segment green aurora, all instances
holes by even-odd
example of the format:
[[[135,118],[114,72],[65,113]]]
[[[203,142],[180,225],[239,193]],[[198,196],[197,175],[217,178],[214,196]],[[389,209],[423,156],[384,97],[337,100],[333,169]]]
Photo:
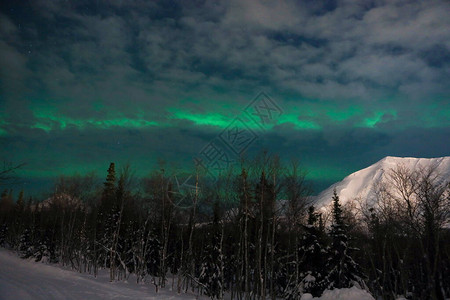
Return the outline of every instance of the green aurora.
[[[265,150],[278,155],[286,162],[297,158],[305,169],[317,192],[347,175],[388,156],[438,157],[450,155],[450,50],[445,41],[450,40],[450,29],[440,13],[450,8],[446,0],[427,4],[426,15],[420,3],[410,2],[392,5],[388,2],[367,6],[349,2],[336,3],[335,7],[327,2],[294,1],[285,3],[245,1],[234,3],[219,0],[216,4],[169,1],[134,4],[125,2],[118,5],[106,2],[87,3],[59,1],[52,3],[10,1],[0,8],[0,159],[7,163],[26,164],[16,173],[25,185],[38,180],[50,182],[57,176],[95,171],[101,179],[112,160],[120,166],[130,163],[137,177],[147,176],[163,159],[171,169],[188,171],[194,168],[193,160],[211,143],[224,140],[224,133],[231,128],[251,134],[251,143],[237,150],[228,145],[223,149],[235,155],[245,153],[250,158]],[[263,123],[264,116],[245,111],[261,92],[266,93],[281,111],[270,115],[270,122]],[[401,17],[393,19],[379,11],[388,11]],[[44,189],[38,183],[35,190]]]
[[[169,108],[167,113],[169,117],[163,121],[158,121],[145,118],[142,112],[136,113],[135,117],[126,117],[115,111],[112,118],[77,118],[63,115],[53,107],[39,107],[33,110],[34,122],[28,129],[43,131],[48,137],[56,133],[61,134],[68,130],[74,130],[81,133],[88,133],[92,130],[102,131],[106,134],[117,129],[147,131],[157,131],[163,128],[177,128],[181,122],[188,122],[192,128],[199,130],[203,128],[210,128],[217,134],[229,126],[232,120],[229,114],[213,112],[207,113],[195,113],[177,108]],[[364,107],[355,105],[340,110],[330,105],[317,105],[309,104],[301,107],[297,106],[286,109],[276,124],[269,126],[269,133],[276,133],[280,127],[287,126],[298,132],[322,132],[324,127],[342,126],[350,124],[355,128],[366,128],[376,131],[378,126],[386,122],[382,117],[389,116],[388,121],[397,120],[398,113],[393,109],[374,111],[365,111]],[[73,164],[64,164],[63,168],[54,168],[31,170],[24,169],[23,174],[27,177],[54,177],[60,175],[68,175],[79,172],[98,171],[105,168],[100,162],[93,165],[91,161],[85,165],[81,162]],[[338,168],[319,162],[314,163],[305,163],[309,178],[313,180],[336,180],[346,175],[352,169]],[[422,125],[426,127],[440,126],[445,125],[445,112],[441,112],[443,117],[441,120],[442,124],[437,124],[437,118],[428,116],[422,120]],[[0,131],[6,137],[15,134],[8,131],[9,127],[7,122],[2,119]],[[142,157],[133,163],[142,166],[142,161],[158,160],[157,153],[147,157]],[[139,176],[144,176],[149,173],[153,164],[146,163],[147,169],[140,169],[136,171]],[[254,130],[260,130],[259,126],[253,122],[249,122],[244,125]],[[117,158],[124,163],[130,160],[125,153]],[[181,168],[189,168],[189,163]]]

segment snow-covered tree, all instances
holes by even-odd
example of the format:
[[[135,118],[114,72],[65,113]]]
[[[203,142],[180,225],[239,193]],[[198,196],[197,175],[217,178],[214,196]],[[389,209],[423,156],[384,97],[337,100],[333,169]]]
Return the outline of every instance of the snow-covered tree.
[[[205,294],[209,296],[212,299],[222,299],[223,283],[223,257],[221,249],[221,233],[216,231],[210,239],[211,241],[206,247],[202,265],[200,270],[199,281],[205,289]]]
[[[208,238],[209,242],[206,247],[200,271],[199,281],[205,289],[205,293],[212,299],[223,299],[223,269],[224,267],[222,249],[222,232],[219,227],[219,203],[216,201],[214,205],[214,218],[212,228],[212,233],[208,233]]]
[[[20,236],[19,238],[18,249],[21,257],[24,258],[28,258],[34,255],[34,248],[32,236],[32,231],[28,228],[26,228]]]
[[[312,205],[308,211],[308,217],[307,224],[303,226],[304,233],[299,243],[299,247],[297,255],[298,260],[299,275],[296,279],[293,272],[289,278],[288,285],[284,294],[285,299],[298,299],[304,293],[309,293],[316,297],[321,295],[323,291],[326,287],[325,282],[326,273],[324,271],[326,255],[326,250],[323,244],[323,240],[320,236],[320,228],[317,227],[320,215],[317,213]]]
[[[323,244],[323,240],[320,235],[320,229],[316,228],[319,218],[319,214],[314,211],[314,206],[310,206],[308,213],[308,223],[304,227],[305,232],[301,244],[299,251],[300,265],[301,275],[300,273],[301,285],[301,289],[303,293],[309,293],[315,296],[320,296],[325,288],[324,283],[325,274],[324,273],[324,262],[326,255],[326,250]]]
[[[333,222],[331,228],[330,235],[332,239],[332,244],[328,250],[329,256],[328,260],[326,264],[326,270],[329,272],[322,284],[326,284],[328,289],[341,288],[347,288],[354,286],[365,287],[365,284],[362,278],[362,274],[359,266],[350,255],[350,252],[355,250],[348,245],[347,227],[342,216],[342,210],[337,193],[334,190],[333,201],[333,208],[332,212],[333,218]]]

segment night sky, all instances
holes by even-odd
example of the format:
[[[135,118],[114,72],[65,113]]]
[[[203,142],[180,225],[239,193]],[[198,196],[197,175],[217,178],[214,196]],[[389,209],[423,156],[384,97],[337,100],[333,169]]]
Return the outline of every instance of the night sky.
[[[139,177],[148,174],[161,158],[178,168],[192,168],[195,157],[210,169],[219,156],[231,164],[242,152],[250,156],[264,149],[278,154],[284,159],[296,158],[302,162],[318,192],[329,184],[386,156],[438,157],[450,155],[450,2],[445,1],[150,1],[1,1],[0,17],[0,160],[27,164],[17,172],[25,188],[42,187],[54,176],[95,171],[103,178],[111,161],[121,165],[129,162]]]

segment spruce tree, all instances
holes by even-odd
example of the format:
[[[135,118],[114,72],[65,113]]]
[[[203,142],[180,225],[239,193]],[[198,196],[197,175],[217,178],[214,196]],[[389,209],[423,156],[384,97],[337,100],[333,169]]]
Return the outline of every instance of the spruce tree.
[[[107,176],[105,181],[103,184],[104,186],[102,196],[102,206],[104,206],[108,211],[112,206],[114,201],[116,190],[116,180],[115,165],[112,161],[107,171]]]
[[[326,251],[325,250],[320,235],[320,231],[316,226],[320,215],[315,212],[314,206],[311,206],[308,211],[308,221],[307,225],[304,225],[304,233],[299,252],[301,276],[300,275],[302,293],[309,293],[316,297],[320,296],[325,288],[323,281],[326,275],[323,271]]]
[[[267,283],[267,276],[269,268],[268,263],[268,257],[269,251],[273,251],[273,245],[270,244],[270,230],[272,227],[274,219],[275,203],[274,192],[273,185],[267,180],[265,171],[261,172],[260,180],[255,187],[255,202],[257,203],[258,211],[256,227],[257,231],[257,239],[255,244],[256,250],[256,257],[257,281],[255,287],[255,292],[259,294],[260,296],[265,297],[268,284]]]
[[[223,263],[221,247],[221,232],[214,232],[212,233],[208,233],[208,239],[210,240],[207,246],[206,245],[205,253],[201,267],[199,278],[199,282],[204,286],[205,290],[205,294],[209,296],[212,299],[222,299],[223,282],[222,278],[223,267]]]
[[[284,299],[299,299],[302,294],[309,293],[316,297],[320,296],[326,287],[324,279],[326,275],[324,271],[326,255],[326,251],[322,241],[320,228],[317,227],[321,215],[315,212],[314,206],[311,206],[308,211],[308,215],[307,224],[303,226],[304,233],[300,241],[297,256],[299,260],[298,263],[300,271],[298,281],[297,283],[293,275],[290,276],[289,282],[284,294]]]
[[[205,293],[212,299],[222,299],[223,295],[223,266],[222,243],[222,233],[219,227],[219,204],[217,200],[214,205],[214,217],[212,227],[212,233],[208,232],[208,236],[209,242],[205,249],[205,253],[201,267],[199,281],[205,288]]]
[[[112,161],[107,171],[107,176],[105,181],[97,217],[97,226],[98,254],[98,260],[103,267],[108,267],[110,263],[111,252],[113,244],[113,240],[114,230],[116,226],[116,216],[117,212],[116,201],[116,180],[115,165]]]
[[[149,233],[145,242],[144,250],[144,254],[146,265],[146,273],[153,276],[157,276],[160,272],[160,255],[162,247],[162,244],[159,239],[157,235],[153,233]]]
[[[341,288],[348,288],[354,286],[365,287],[365,284],[362,278],[362,274],[358,265],[350,255],[350,252],[356,250],[349,247],[348,243],[347,228],[342,216],[342,210],[336,190],[334,190],[333,201],[333,208],[332,212],[333,218],[333,222],[331,228],[330,235],[332,239],[332,244],[328,251],[329,257],[326,265],[326,269],[330,273],[326,276],[324,284],[326,284],[328,289]]]
[[[33,241],[33,236],[32,231],[28,228],[27,227],[19,237],[18,250],[21,258],[28,258],[33,256],[35,252],[35,249]]]
[[[264,225],[265,225],[272,220],[275,208],[275,201],[273,185],[267,180],[264,170],[261,174],[260,181],[256,185],[255,190],[255,201],[259,202],[260,206],[260,213],[262,214],[263,220]]]

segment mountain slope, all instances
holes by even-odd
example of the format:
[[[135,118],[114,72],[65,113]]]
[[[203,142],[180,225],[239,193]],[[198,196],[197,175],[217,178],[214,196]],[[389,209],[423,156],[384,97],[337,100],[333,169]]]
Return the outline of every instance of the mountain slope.
[[[397,165],[401,165],[411,170],[417,170],[421,168],[435,168],[441,178],[450,179],[450,156],[445,157],[431,158],[393,157],[389,156],[368,167],[351,174],[343,179],[343,180],[332,185],[318,195],[315,202],[317,208],[327,207],[331,202],[334,188],[340,198],[341,205],[356,198],[360,198],[366,201],[372,201],[374,197],[374,185],[385,177],[391,169],[395,169]]]

